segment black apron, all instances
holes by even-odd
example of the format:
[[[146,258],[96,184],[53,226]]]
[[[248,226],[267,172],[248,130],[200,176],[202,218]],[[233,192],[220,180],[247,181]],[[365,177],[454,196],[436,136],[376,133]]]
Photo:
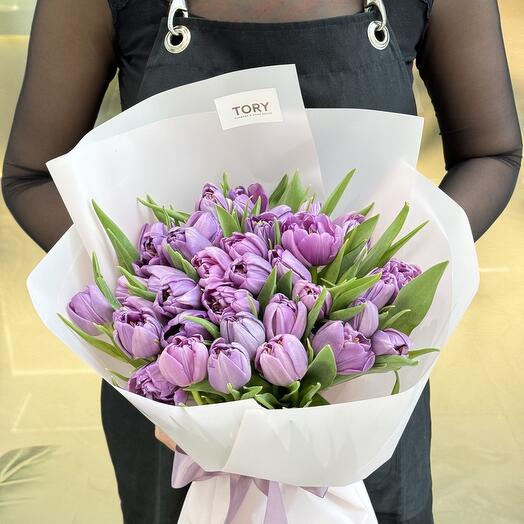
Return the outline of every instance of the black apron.
[[[217,21],[196,17],[164,17],[160,22],[158,32],[149,57],[138,95],[138,101],[165,90],[236,70],[275,64],[296,64],[305,107],[347,107],[371,109],[417,115],[417,110],[410,77],[394,32],[388,23],[383,31],[373,31],[386,17],[381,4],[353,15],[297,22],[255,23]],[[170,485],[173,453],[155,439],[153,425],[106,382],[102,381],[102,419],[111,457],[114,465],[125,524],[171,524],[177,521],[188,488],[174,490]],[[432,491],[430,465],[430,449],[431,427],[428,382],[392,458],[364,481],[380,523],[432,524]],[[167,36],[167,45],[186,47],[182,52],[169,52],[166,47],[167,21],[175,34]]]

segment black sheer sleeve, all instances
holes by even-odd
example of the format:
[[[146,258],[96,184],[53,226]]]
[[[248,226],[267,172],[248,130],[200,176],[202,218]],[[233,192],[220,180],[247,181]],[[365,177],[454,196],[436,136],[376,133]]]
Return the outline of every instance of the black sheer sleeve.
[[[113,17],[106,0],[38,0],[31,30],[25,75],[14,118],[3,166],[2,191],[7,206],[21,227],[39,246],[48,251],[71,225],[71,219],[45,165],[47,161],[69,151],[94,124],[106,89],[116,70],[113,46]]]
[[[497,0],[434,0],[425,33],[417,51],[416,64],[433,104],[440,129],[444,153],[446,173],[439,187],[462,206],[468,216],[475,241],[487,230],[505,208],[515,188],[522,157],[522,140],[505,50]]]

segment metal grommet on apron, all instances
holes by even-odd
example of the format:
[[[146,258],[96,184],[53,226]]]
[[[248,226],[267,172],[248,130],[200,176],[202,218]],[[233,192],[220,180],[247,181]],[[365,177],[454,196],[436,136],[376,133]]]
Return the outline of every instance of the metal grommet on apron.
[[[188,18],[188,13],[187,4],[185,0],[171,0],[170,4],[170,8],[167,21],[168,31],[165,37],[164,42],[165,48],[171,53],[179,53],[185,50],[189,45],[191,38],[190,30],[185,25],[174,25],[174,21],[175,17],[179,17]],[[177,38],[179,41],[175,42]]]
[[[387,17],[385,8],[382,0],[364,0],[364,10],[369,11],[375,8],[377,9],[380,15],[381,19],[380,21],[376,20],[371,22],[368,27],[368,37],[371,43],[376,49],[381,50],[385,49],[388,45],[390,40],[390,35],[387,26]]]

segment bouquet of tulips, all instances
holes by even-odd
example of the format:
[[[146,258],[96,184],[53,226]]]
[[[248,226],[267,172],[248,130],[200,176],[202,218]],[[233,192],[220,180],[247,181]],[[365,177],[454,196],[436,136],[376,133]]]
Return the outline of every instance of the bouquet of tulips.
[[[396,241],[409,209],[408,203],[374,244],[369,241],[380,215],[369,216],[372,206],[334,218],[330,217],[354,174],[354,169],[345,176],[324,203],[319,202],[302,183],[297,172],[290,180],[286,174],[269,197],[261,184],[231,187],[225,175],[221,187],[207,182],[191,214],[156,204],[151,197],[139,200],[153,212],[157,220],[142,226],[136,247],[95,202],[93,206],[115,250],[121,274],[115,291],[110,291],[93,254],[94,282],[71,298],[67,308],[71,321],[61,317],[78,335],[96,347],[136,367],[130,378],[115,373],[115,379],[126,380],[129,391],[166,404],[188,404],[188,397],[199,405],[252,398],[267,409],[316,406],[328,403],[320,393],[327,388],[366,374],[393,372],[396,376],[393,393],[399,392],[399,368],[418,364],[416,357],[437,348],[414,348],[408,335],[424,319],[447,261],[441,262],[422,272],[420,267],[392,256],[424,226],[424,222]],[[96,334],[109,336],[110,343],[93,338]]]
[[[391,457],[441,351],[478,288],[478,261],[465,211],[415,169],[422,130],[420,117],[359,109],[304,109],[294,65],[281,65],[238,71],[160,93],[136,105],[92,130],[70,152],[46,164],[74,223],[27,278],[34,307],[48,329],[176,443],[172,482],[175,488],[191,482],[179,520],[180,524],[313,523],[377,523],[363,480]],[[274,91],[272,121],[242,120],[242,125],[232,128],[220,124],[232,98],[258,100],[269,88]]]

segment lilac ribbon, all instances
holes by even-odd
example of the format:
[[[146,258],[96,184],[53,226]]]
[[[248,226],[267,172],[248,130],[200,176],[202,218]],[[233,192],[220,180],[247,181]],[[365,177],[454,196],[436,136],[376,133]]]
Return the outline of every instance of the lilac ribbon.
[[[231,524],[241,505],[244,500],[252,481],[256,486],[267,498],[266,509],[264,519],[264,524],[288,524],[280,486],[278,482],[218,471],[208,472],[204,470],[186,454],[177,447],[175,453],[172,474],[172,488],[181,488],[194,481],[207,480],[217,476],[228,475],[230,480],[230,498],[228,512],[223,524]],[[328,487],[300,487],[303,489],[323,499],[327,491]]]

